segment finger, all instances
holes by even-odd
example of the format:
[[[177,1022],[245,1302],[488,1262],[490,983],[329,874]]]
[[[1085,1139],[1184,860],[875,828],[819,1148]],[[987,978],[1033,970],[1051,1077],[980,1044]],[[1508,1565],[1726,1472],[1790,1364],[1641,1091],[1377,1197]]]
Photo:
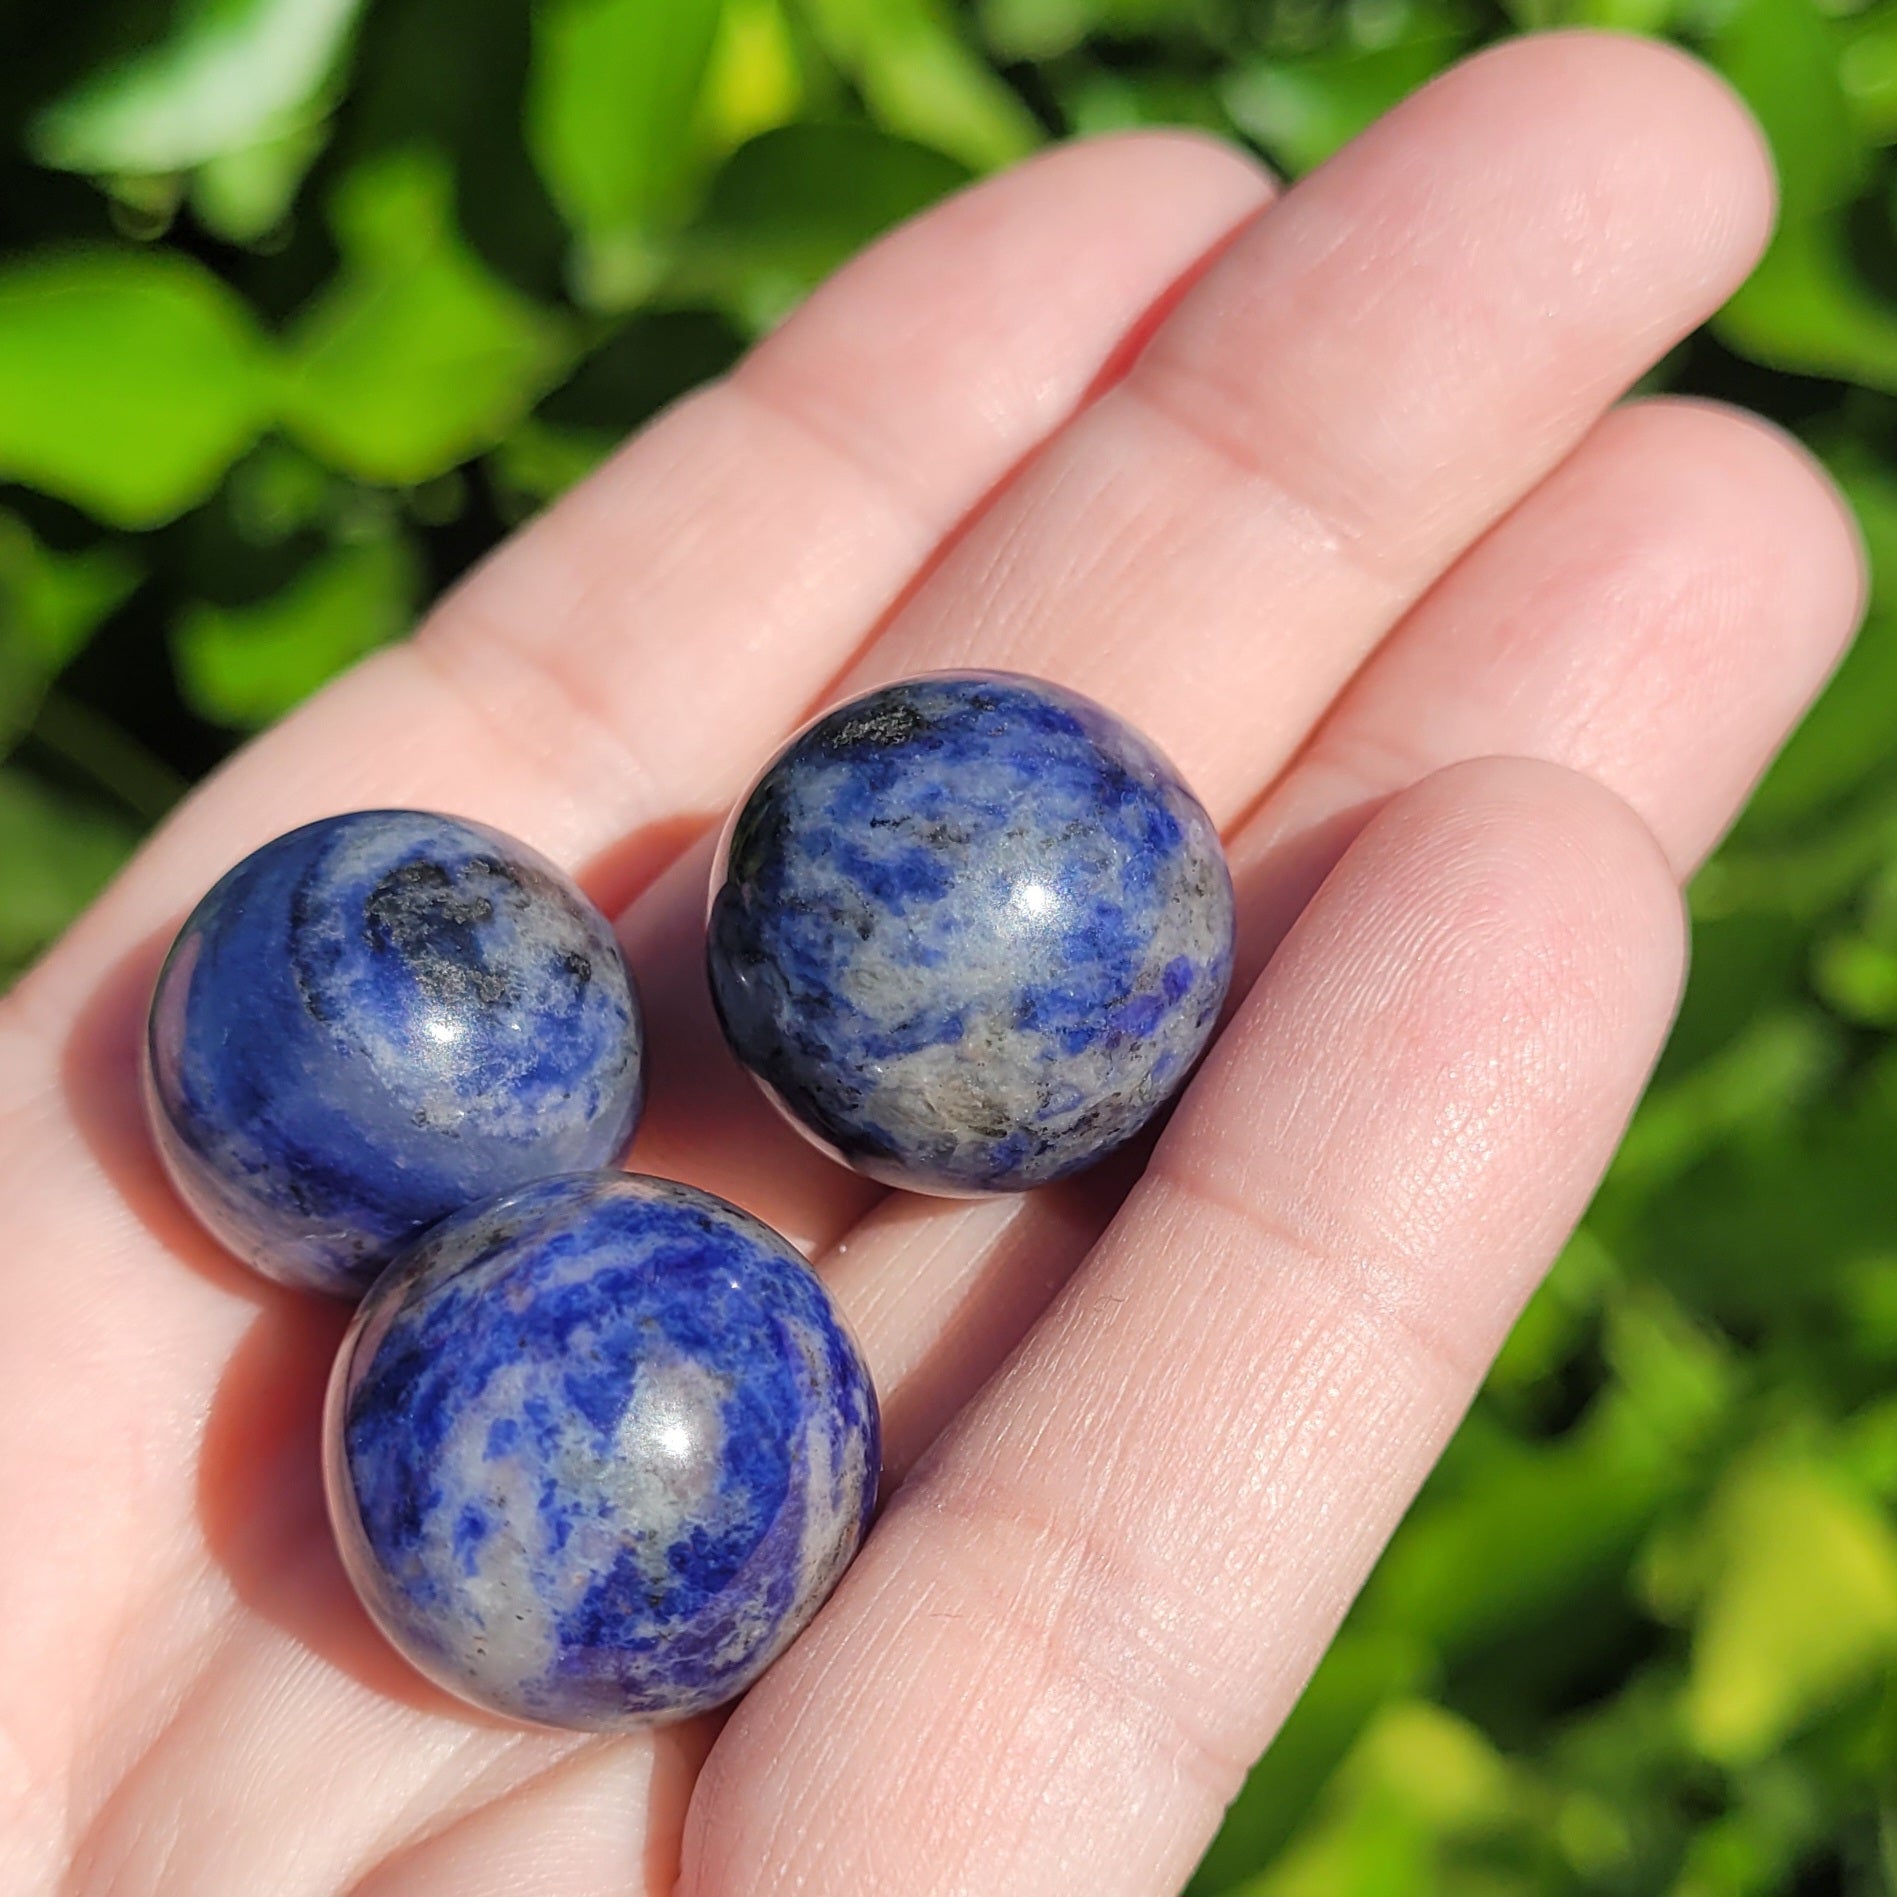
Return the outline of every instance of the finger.
[[[1367,653],[1444,569],[1581,439],[1611,400],[1726,297],[1754,263],[1770,223],[1771,179],[1757,131],[1721,82],[1670,48],[1579,32],[1515,41],[1466,63],[1404,103],[1242,233],[1176,307],[1123,381],[1061,432],[951,550],[853,674],[852,684],[958,663],[1011,666],[1071,683],[1128,713],[1178,761],[1216,818],[1229,824],[1275,775]]]
[[[1683,875],[1715,838],[1836,660],[1861,611],[1864,563],[1843,501],[1800,447],[1752,418],[1707,404],[1657,400],[1621,409],[1451,572],[1364,668],[1288,774],[1230,841],[1242,921],[1235,992],[1242,994],[1343,849],[1384,798],[1450,764],[1496,754],[1538,758],[1595,776],[1636,809]],[[873,1213],[825,1263],[825,1274],[864,1335],[885,1403],[890,1466],[899,1473],[1003,1359],[1106,1224],[1124,1182],[1083,1180],[1026,1201],[945,1209],[927,1226],[897,1205]]]
[[[1384,797],[1456,760],[1500,753],[1546,759],[1597,778],[1643,817],[1683,879],[1709,851],[1839,659],[1862,614],[1867,574],[1855,520],[1828,477],[1794,440],[1750,415],[1711,403],[1661,399],[1623,407],[1516,514],[1478,545],[1361,673],[1238,839],[1235,870],[1250,893],[1240,982],[1255,974],[1364,817]]]
[[[521,1786],[499,1790],[482,1785],[480,1797],[432,1823],[414,1842],[391,1850],[375,1868],[346,1885],[350,1897],[573,1897],[668,1897],[675,1887],[682,1802],[703,1747],[677,1765],[677,1782],[658,1800],[652,1795],[653,1768],[672,1769],[662,1749],[623,1741],[588,1742]],[[627,1814],[646,1808],[643,1848],[637,1848]]]
[[[1241,154],[1193,135],[1147,134],[1068,147],[952,199],[886,239],[840,273],[732,375],[671,411],[503,550],[444,603],[418,638],[369,660],[231,763],[175,817],[27,992],[70,1001],[108,961],[268,835],[335,808],[417,803],[491,821],[573,865],[615,848],[593,877],[602,899],[616,905],[729,800],[759,755],[849,658],[946,534],[1086,393],[1153,304],[1265,198],[1266,180]]]
[[[1127,714],[1171,753],[1221,826],[1230,826],[1278,773],[1351,674],[1420,594],[1587,430],[1605,404],[1735,287],[1755,257],[1769,218],[1770,182],[1757,135],[1723,84],[1675,52],[1633,40],[1570,33],[1514,43],[1471,61],[1417,95],[1243,231],[1177,304],[1128,373],[1035,456],[939,561],[845,682],[849,688],[950,664],[1009,666],[1069,683]],[[693,1184],[741,1198],[759,1183],[758,1154],[775,1154],[754,1207],[807,1241],[834,1239],[865,1206],[864,1189],[794,1153],[729,1067],[694,974],[671,1025],[673,1073],[692,1077],[680,1099],[658,1068],[638,1164],[688,1168]],[[640,941],[679,940],[699,919],[701,869],[685,885],[654,892],[630,926]],[[718,1125],[744,1128],[741,1139],[704,1140]]]
[[[701,1777],[687,1825],[684,1897],[790,1887],[812,1894],[882,1888],[901,1865],[907,1892],[1140,1894],[1176,1888],[1306,1676],[1534,1281],[1585,1204],[1657,1051],[1678,989],[1682,913],[1670,869],[1637,818],[1590,781],[1539,764],[1488,761],[1442,774],[1394,801],[1352,848],[1216,1048],[1115,1225],[1013,1360],[897,1496],[828,1612],[734,1715]]]

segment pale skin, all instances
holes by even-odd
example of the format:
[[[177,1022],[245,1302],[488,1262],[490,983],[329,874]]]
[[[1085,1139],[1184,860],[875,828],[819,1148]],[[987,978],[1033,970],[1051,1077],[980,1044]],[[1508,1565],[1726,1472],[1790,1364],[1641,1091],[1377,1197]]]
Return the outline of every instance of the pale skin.
[[[1566,36],[1517,43],[1452,72],[1282,199],[1243,155],[1186,135],[1142,135],[1064,149],[939,207],[850,265],[726,381],[678,407],[463,584],[411,642],[372,659],[236,759],[185,805],[0,1011],[0,1149],[7,1300],[0,1347],[0,1887],[21,1897],[775,1897],[1155,1897],[1178,1888],[1298,1690],[1607,1162],[1665,1032],[1683,971],[1680,883],[1716,839],[1850,636],[1863,591],[1857,540],[1834,493],[1797,447],[1735,412],[1623,393],[1742,280],[1768,236],[1774,187],[1756,132],[1719,83],[1675,53],[1629,41]],[[403,1667],[363,1620],[330,1548],[317,1481],[316,1407],[345,1311],[251,1277],[198,1232],[165,1188],[140,1123],[133,1050],[156,955],[202,888],[266,837],[321,813],[414,804],[494,822],[571,866],[622,924],[651,1012],[653,1105],[628,1164],[730,1195],[803,1244],[847,1308],[884,1394],[890,1455],[882,1520],[841,1588],[795,1648],[727,1719],[608,1740],[520,1731],[449,1702]],[[887,1194],[825,1162],[778,1125],[716,1042],[698,964],[708,832],[779,737],[830,696],[918,670],[972,663],[1051,675],[1117,707],[1176,758],[1228,836],[1244,921],[1234,1012],[1156,1147],[1098,1177],[1023,1199],[955,1204]]]

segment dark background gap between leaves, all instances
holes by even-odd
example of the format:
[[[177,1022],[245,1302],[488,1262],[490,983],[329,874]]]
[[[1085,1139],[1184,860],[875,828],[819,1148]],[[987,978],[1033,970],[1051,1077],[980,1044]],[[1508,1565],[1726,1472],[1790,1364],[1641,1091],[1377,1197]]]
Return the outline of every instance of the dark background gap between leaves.
[[[1897,557],[1897,1],[1729,0],[1353,0],[395,0],[0,0],[0,984],[52,938],[171,802],[239,739],[412,620],[428,599],[661,405],[720,369],[850,250],[963,180],[1066,134],[1141,123],[1190,123],[1248,141],[1295,176],[1461,52],[1518,29],[1579,22],[1673,36],[1715,62],[1751,100],[1776,148],[1786,209],[1771,255],[1726,311],[1664,364],[1653,384],[1744,401],[1799,432],[1838,472],[1862,518],[1879,584],[1862,644],[1693,893],[1698,945],[1682,1022],[1612,1176],[1271,1754],[1254,1774],[1193,1884],[1198,1897],[1897,1894]]]

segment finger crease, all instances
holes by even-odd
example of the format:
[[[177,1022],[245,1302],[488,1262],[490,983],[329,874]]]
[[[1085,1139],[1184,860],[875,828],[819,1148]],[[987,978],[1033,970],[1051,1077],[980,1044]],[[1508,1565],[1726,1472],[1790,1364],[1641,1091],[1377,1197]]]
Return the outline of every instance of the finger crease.
[[[1209,377],[1169,359],[1163,367],[1150,357],[1119,387],[1117,398],[1133,401],[1142,411],[1251,486],[1265,489],[1275,511],[1292,523],[1304,543],[1337,562],[1396,608],[1406,606],[1416,593],[1413,573],[1385,566],[1374,554],[1371,523],[1350,520],[1293,488],[1244,425],[1249,406]],[[1204,404],[1181,398],[1183,389],[1204,390]],[[1209,418],[1213,411],[1231,418],[1221,425]]]
[[[596,804],[603,776],[610,776],[615,804],[657,809],[661,802],[649,767],[615,721],[600,709],[601,693],[587,690],[558,661],[513,639],[469,602],[472,595],[450,602],[454,635],[451,639],[427,628],[396,651],[404,651],[493,738],[537,772],[571,788],[575,795]],[[523,719],[517,693],[524,687],[554,698],[555,720]],[[502,663],[507,695],[479,677],[467,654],[477,650]],[[564,735],[557,744],[534,735],[556,724]],[[627,794],[630,788],[646,793],[639,799]],[[576,732],[588,741],[574,743]]]
[[[907,523],[917,541],[932,545],[945,526],[916,484],[910,469],[895,457],[874,454],[862,436],[841,426],[831,409],[819,399],[806,398],[797,379],[770,373],[755,356],[731,371],[722,390],[774,423],[790,427],[802,440],[839,464],[861,485],[871,491],[889,513]]]
[[[985,1637],[1010,1638],[1024,1650],[1033,1683],[1009,1688],[1025,1725],[1035,1705],[1052,1704],[1069,1688],[1223,1807],[1234,1796],[1251,1763],[1251,1755],[1207,1709],[1218,1701],[1212,1663],[1194,1656],[1217,1646],[1214,1609],[1205,1598],[1183,1595],[1164,1560],[1142,1558],[1138,1547],[1108,1534],[1096,1512],[1064,1518],[1036,1505],[1015,1485],[958,1493],[958,1487],[931,1484],[927,1495],[905,1497],[903,1507],[918,1506],[959,1526],[964,1541],[987,1538],[1005,1544],[959,1564],[957,1577],[986,1597],[979,1614]],[[1090,1485],[1108,1493],[1116,1486],[1095,1471]]]
[[[1339,1300],[1383,1334],[1392,1331],[1452,1390],[1465,1390],[1479,1381],[1487,1367],[1428,1314],[1426,1300],[1418,1296],[1419,1271],[1415,1263],[1392,1256],[1385,1246],[1360,1246],[1334,1237],[1320,1238],[1250,1193],[1228,1191],[1205,1171],[1175,1164],[1150,1168],[1147,1181],[1176,1194],[1203,1216],[1219,1216],[1244,1228],[1262,1259],[1268,1257],[1275,1285],[1299,1276],[1322,1297]]]

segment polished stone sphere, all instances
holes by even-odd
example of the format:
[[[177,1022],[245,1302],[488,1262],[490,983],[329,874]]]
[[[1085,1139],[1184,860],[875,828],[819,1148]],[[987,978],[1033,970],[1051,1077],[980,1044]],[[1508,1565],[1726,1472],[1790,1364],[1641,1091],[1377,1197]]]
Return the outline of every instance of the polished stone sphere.
[[[330,1380],[324,1468],[332,1517],[346,1567],[372,1617],[409,1661],[450,1692],[512,1718],[561,1727],[618,1731],[707,1711],[748,1688],[816,1612],[855,1553],[870,1520],[881,1459],[877,1401],[861,1355],[824,1287],[786,1240],[729,1204],[683,1185],[616,1172],[549,1179],[467,1210],[429,1232],[367,1295]]]
[[[265,1275],[351,1298],[362,1293],[397,1250],[450,1211],[530,1179],[612,1163],[628,1145],[641,1105],[642,1028],[632,984],[610,924],[557,867],[524,845],[479,824],[413,811],[366,811],[331,817],[280,836],[236,865],[199,904],[180,931],[157,982],[147,1035],[146,1094],[159,1150],[181,1195],[214,1235]]]
[[[728,1043],[798,1126],[848,1164],[892,1185],[952,1195],[1036,1187],[1092,1164],[1137,1132],[1182,1082],[1212,1031],[1231,976],[1234,921],[1233,889],[1214,825],[1171,765],[1127,723],[1075,692],[1013,674],[934,674],[873,691],[817,719],[773,759],[740,805],[718,855],[710,913],[708,975]]]

